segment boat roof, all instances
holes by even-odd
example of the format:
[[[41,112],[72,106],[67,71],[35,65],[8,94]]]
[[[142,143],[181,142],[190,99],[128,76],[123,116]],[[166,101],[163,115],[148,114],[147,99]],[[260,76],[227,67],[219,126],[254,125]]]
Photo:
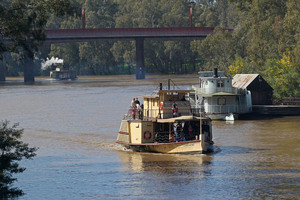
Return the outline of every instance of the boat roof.
[[[215,92],[217,93],[205,94],[201,94],[201,96],[205,97],[220,96],[239,96],[243,94],[228,93],[226,92]]]
[[[197,73],[200,74],[200,78],[207,77],[213,77],[214,75],[214,71],[201,71]],[[224,71],[218,71],[218,77],[225,77],[225,75]]]
[[[194,90],[157,90],[153,92],[157,92],[158,94],[163,93],[188,93]]]
[[[148,98],[158,98],[159,96],[159,94],[168,93],[187,93],[195,91],[193,90],[154,90],[153,92],[157,94],[145,95],[138,95],[139,97]]]
[[[210,118],[204,117],[187,116],[186,116],[182,116],[173,118],[161,119],[157,119],[157,122],[160,123],[173,123],[179,121],[189,121],[196,120],[194,121],[199,120],[210,120]]]
[[[229,79],[233,79],[230,77],[223,77],[219,76],[217,77],[199,77],[199,78],[204,80],[205,79],[211,79],[218,80]]]
[[[156,98],[160,97],[156,94],[154,95],[138,95],[138,97],[147,98]]]

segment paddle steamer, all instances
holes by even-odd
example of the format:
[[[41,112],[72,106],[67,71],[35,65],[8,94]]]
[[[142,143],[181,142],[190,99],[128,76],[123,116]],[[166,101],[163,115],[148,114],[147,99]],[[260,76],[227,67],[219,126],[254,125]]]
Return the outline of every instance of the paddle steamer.
[[[147,95],[143,96],[143,105],[140,110],[136,111],[134,107],[130,107],[128,114],[124,115],[124,119],[122,120],[116,142],[123,145],[128,148],[138,151],[145,151],[163,153],[191,153],[195,152],[200,153],[206,153],[211,151],[213,143],[212,138],[212,126],[211,119],[200,114],[194,115],[189,101],[184,98],[192,91],[188,90],[182,90],[170,89],[170,85],[166,90],[162,90],[162,84],[160,84],[160,89],[153,95]]]

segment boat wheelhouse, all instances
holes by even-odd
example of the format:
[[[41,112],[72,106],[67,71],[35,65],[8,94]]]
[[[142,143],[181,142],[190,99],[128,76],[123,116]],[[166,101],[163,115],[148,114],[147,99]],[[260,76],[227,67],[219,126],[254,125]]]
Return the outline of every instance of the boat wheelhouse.
[[[241,88],[236,88],[232,86],[232,78],[225,76],[224,72],[220,72],[215,68],[213,72],[209,71],[199,72],[200,75],[199,80],[199,85],[192,86],[193,92],[189,93],[189,99],[191,103],[191,106],[195,113],[199,113],[203,112],[212,119],[217,119],[224,120],[229,119],[233,120],[238,117],[239,114],[251,112],[252,111],[251,96],[251,92]]]
[[[212,134],[211,119],[206,117],[193,116],[191,109],[190,102],[185,99],[185,97],[191,90],[162,90],[162,86],[158,92],[157,90],[155,95],[147,95],[143,96],[143,108],[137,114],[135,119],[133,113],[135,108],[131,107],[129,113],[125,115],[123,120],[121,122],[120,128],[116,142],[123,145],[128,148],[139,151],[145,151],[163,153],[189,153],[196,152],[204,153],[210,151],[213,143],[212,138]],[[179,111],[174,115],[174,104]]]

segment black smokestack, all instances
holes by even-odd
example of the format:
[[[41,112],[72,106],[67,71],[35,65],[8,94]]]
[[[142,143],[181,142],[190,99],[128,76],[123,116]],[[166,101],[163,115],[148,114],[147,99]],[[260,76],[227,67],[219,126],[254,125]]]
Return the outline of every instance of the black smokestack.
[[[162,83],[160,83],[160,90],[162,90]]]
[[[218,69],[216,68],[214,68],[214,77],[218,77]]]

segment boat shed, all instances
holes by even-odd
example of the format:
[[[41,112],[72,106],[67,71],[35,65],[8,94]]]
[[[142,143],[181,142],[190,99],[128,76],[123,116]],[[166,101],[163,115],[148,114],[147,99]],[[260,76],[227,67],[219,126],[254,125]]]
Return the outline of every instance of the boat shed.
[[[273,92],[273,88],[262,78],[260,74],[236,74],[233,78],[232,82],[232,86],[237,88],[241,88],[249,90],[251,93],[252,105],[271,105],[272,103]]]

